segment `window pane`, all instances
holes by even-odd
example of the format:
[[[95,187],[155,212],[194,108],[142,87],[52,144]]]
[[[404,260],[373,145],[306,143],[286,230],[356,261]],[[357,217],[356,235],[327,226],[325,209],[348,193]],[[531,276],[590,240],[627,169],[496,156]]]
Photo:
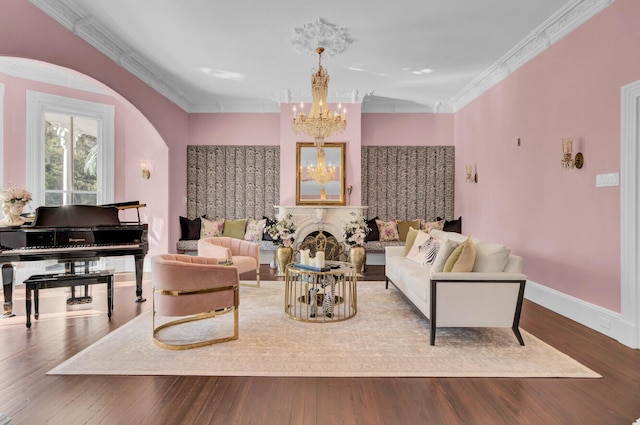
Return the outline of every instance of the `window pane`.
[[[73,196],[73,204],[80,205],[96,205],[97,203],[97,196],[96,194],[86,193],[74,193]]]
[[[49,193],[45,193],[45,205],[48,206],[59,206],[63,205],[63,200],[62,193],[55,193],[47,192]]]
[[[63,176],[64,150],[62,145],[63,135],[68,133],[68,122],[64,122],[64,117],[56,117],[52,114],[45,114],[46,119],[45,124],[45,190],[63,190]]]
[[[98,153],[98,136],[99,120],[85,117],[53,112],[45,112],[45,205],[86,204],[97,205],[97,192],[98,186],[97,175]],[[55,195],[49,192],[56,191]]]

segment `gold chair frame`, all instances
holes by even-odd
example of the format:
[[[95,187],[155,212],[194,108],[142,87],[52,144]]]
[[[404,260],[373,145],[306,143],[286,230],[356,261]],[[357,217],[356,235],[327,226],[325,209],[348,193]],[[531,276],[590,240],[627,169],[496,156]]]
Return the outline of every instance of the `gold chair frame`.
[[[236,284],[228,286],[189,291],[165,290],[154,288],[154,292],[166,296],[189,296],[230,290],[234,291],[234,306],[226,308],[221,310],[195,314],[191,316],[167,322],[156,327],[155,295],[153,298],[153,316],[152,320],[153,332],[153,342],[158,346],[165,349],[180,350],[191,349],[238,339],[238,318],[239,296],[239,285]],[[234,328],[233,335],[185,344],[169,344],[157,338],[157,333],[161,330],[173,326],[181,324],[210,318],[227,313],[233,309],[234,319]]]

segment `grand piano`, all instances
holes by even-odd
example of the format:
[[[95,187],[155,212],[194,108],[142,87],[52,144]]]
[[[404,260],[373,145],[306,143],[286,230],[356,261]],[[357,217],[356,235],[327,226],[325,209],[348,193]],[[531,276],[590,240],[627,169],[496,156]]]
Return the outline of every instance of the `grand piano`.
[[[28,261],[53,260],[64,263],[67,272],[73,271],[73,265],[77,263],[88,263],[104,257],[125,256],[133,256],[135,264],[136,286],[136,302],[144,302],[142,295],[143,262],[148,250],[148,225],[140,222],[120,222],[119,211],[124,208],[137,208],[145,205],[136,202],[131,203],[111,204],[106,206],[74,205],[55,207],[37,207],[32,224],[13,227],[0,227],[0,266],[2,270],[4,297],[4,316],[12,315],[13,270],[9,263]]]

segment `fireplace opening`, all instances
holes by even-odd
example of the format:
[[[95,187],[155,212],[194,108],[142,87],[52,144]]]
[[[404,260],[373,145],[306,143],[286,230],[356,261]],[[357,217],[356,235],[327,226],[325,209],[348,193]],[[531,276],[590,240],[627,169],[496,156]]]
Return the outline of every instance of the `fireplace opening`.
[[[325,253],[325,259],[329,261],[348,261],[347,256],[343,244],[337,240],[337,238],[329,232],[319,230],[310,233],[301,241],[296,245],[296,252],[297,254],[300,250],[309,249],[311,257],[315,257],[317,251],[322,251]]]

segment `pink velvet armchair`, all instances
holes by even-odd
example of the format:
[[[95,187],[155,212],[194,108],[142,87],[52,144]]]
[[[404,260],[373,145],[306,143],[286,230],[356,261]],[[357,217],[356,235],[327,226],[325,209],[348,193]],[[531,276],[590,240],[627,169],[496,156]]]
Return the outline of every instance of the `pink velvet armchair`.
[[[179,350],[198,347],[238,339],[239,281],[237,267],[220,265],[218,258],[206,258],[184,255],[165,254],[152,257],[153,313],[153,342],[163,348]],[[233,309],[233,331],[231,335],[205,340],[193,341],[177,344],[168,342],[159,338],[158,332],[168,327],[203,319],[212,318],[219,314],[227,313]],[[156,327],[157,316],[181,317],[178,319],[166,322]]]
[[[198,256],[203,257],[207,257],[220,258],[230,260],[237,269],[239,274],[256,270],[256,287],[260,287],[260,248],[259,244],[245,240],[227,237],[210,237],[198,240]]]

